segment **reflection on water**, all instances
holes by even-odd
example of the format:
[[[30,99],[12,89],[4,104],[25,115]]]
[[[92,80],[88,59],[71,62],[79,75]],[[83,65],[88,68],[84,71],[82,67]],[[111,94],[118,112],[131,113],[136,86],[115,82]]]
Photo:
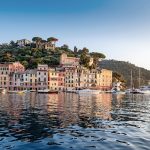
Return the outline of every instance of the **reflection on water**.
[[[13,94],[0,95],[0,149],[22,149],[20,148],[29,149],[66,149],[105,149],[149,149],[150,143],[150,96],[138,95],[115,95],[110,94],[88,95],[81,95],[68,93],[52,94],[43,94],[30,93],[21,95]]]

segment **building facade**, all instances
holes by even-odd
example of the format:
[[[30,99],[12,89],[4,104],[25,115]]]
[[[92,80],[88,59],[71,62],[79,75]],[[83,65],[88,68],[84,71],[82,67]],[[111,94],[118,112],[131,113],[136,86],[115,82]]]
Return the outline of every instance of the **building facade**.
[[[87,88],[100,89],[106,91],[111,89],[112,87],[112,72],[111,70],[96,68],[98,69],[88,69],[82,66],[78,65],[67,65],[59,66],[55,68],[49,68],[48,65],[44,64],[38,64],[37,69],[27,70],[25,71],[25,67],[18,62],[14,62],[16,63],[6,63],[0,64],[0,88],[5,88],[9,90],[42,90],[46,89],[53,90],[58,90],[65,91],[63,90],[82,89]]]
[[[23,40],[17,40],[17,42],[16,42],[19,47],[23,47],[27,45],[31,44],[31,41],[30,41],[26,39],[21,39]]]
[[[79,64],[79,60],[81,59],[74,57],[68,57],[67,54],[63,53],[62,55],[61,53],[60,60],[60,65],[65,65],[78,66]]]
[[[43,64],[39,64],[37,68],[37,89],[40,90],[48,89],[48,65]]]
[[[1,63],[0,66],[0,88],[5,88],[9,90],[10,88],[10,87],[14,86],[14,78],[13,74],[16,73],[20,73],[20,74],[24,72],[25,70],[24,66],[18,62],[13,62],[15,63]]]
[[[59,90],[58,82],[59,72],[54,68],[49,68],[48,71],[48,89],[53,90]]]

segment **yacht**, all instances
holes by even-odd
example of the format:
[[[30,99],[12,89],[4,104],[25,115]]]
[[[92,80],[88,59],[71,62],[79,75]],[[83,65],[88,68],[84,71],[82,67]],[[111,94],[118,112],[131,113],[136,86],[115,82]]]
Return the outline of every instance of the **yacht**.
[[[100,94],[101,90],[97,90],[89,89],[82,89],[84,90],[79,90],[78,93],[81,94]]]

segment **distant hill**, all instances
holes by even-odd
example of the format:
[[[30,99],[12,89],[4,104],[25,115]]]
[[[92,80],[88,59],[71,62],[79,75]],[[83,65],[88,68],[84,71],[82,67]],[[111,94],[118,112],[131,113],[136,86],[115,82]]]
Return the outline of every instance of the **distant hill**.
[[[135,65],[128,62],[123,61],[111,60],[104,60],[100,62],[101,69],[102,68],[109,69],[122,75],[123,75],[124,78],[126,82],[126,86],[129,87],[130,87],[131,75],[131,69],[133,73],[133,81],[134,87],[138,87],[139,83],[139,70],[140,68],[141,76],[141,85],[147,85],[150,80],[150,70],[149,70],[135,66]]]

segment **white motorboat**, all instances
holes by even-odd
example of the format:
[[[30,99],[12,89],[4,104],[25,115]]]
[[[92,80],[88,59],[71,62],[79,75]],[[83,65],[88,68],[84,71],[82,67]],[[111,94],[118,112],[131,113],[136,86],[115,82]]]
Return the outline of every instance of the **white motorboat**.
[[[79,90],[78,93],[81,94],[100,94],[101,91],[99,90],[86,89],[82,89],[84,90]]]
[[[150,94],[150,86],[142,86],[144,87],[140,87],[140,93],[143,94]]]
[[[49,93],[50,90],[48,89],[42,89],[44,90],[39,90],[36,92],[41,93]]]
[[[56,90],[42,89],[44,90],[39,90],[36,92],[41,93],[58,93],[58,91]]]
[[[65,91],[68,93],[78,93],[79,90],[73,89],[69,89]]]

